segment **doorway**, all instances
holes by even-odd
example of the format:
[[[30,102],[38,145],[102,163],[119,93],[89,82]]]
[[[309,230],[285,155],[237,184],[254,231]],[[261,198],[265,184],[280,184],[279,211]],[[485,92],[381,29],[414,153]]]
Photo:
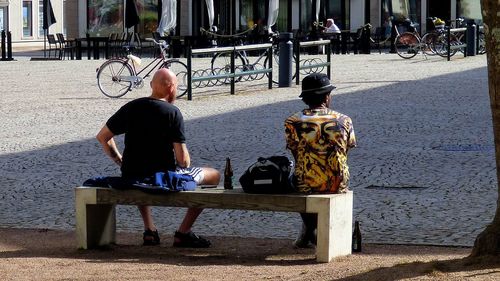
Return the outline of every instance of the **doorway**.
[[[450,0],[440,1],[433,1],[427,0],[427,5],[428,9],[427,14],[428,17],[437,17],[445,21],[449,21],[451,18],[451,2]]]

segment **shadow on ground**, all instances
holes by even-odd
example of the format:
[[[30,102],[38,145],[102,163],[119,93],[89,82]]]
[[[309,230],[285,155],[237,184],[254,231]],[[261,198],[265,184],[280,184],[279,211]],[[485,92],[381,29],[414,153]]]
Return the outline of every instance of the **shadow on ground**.
[[[500,257],[486,256],[475,258],[469,257],[440,261],[403,263],[395,265],[391,267],[385,267],[379,268],[363,273],[340,279],[346,281],[352,281],[373,280],[371,281],[404,280],[426,276],[428,277],[443,280],[461,280],[465,277],[466,279],[473,278],[485,280],[481,278],[488,278],[487,280],[495,280],[490,278],[498,278],[500,271]],[[450,278],[445,276],[451,274],[458,274],[463,278]],[[475,271],[481,271],[479,274]]]
[[[490,143],[489,135],[474,122],[485,122],[490,115],[489,109],[477,93],[471,92],[455,97],[454,89],[436,92],[422,89],[411,93],[407,84],[414,83],[426,85],[426,89],[451,81],[457,84],[462,77],[477,77],[486,70],[482,68],[463,73],[442,75],[419,81],[405,81],[360,92],[333,96],[333,107],[353,118],[359,146],[350,155],[352,182],[365,201],[373,191],[363,192],[364,187],[382,180],[397,182],[399,173],[391,169],[403,170],[406,177],[424,180],[422,173],[439,171],[442,167],[413,156],[413,152],[429,151],[438,144],[457,143],[455,129],[470,130],[470,137],[458,140],[465,143]],[[2,172],[0,202],[0,226],[47,228],[54,229],[73,229],[74,222],[73,188],[88,178],[101,175],[117,175],[120,171],[104,154],[92,135],[85,139],[30,151],[0,154],[0,168]],[[239,161],[233,161],[236,178],[260,156],[279,155],[286,154],[283,132],[283,119],[304,107],[299,99],[287,101],[234,111],[228,106],[226,113],[195,119],[188,119],[186,124],[188,143],[194,163],[200,166],[211,166],[222,171],[226,156]],[[279,220],[283,224],[269,226],[269,222],[257,218],[245,217],[240,213],[233,217],[226,217],[215,225],[204,222],[202,216],[198,222],[204,233],[216,233],[227,227],[237,236],[261,237],[261,231],[265,230],[274,235],[279,235],[283,229],[297,229],[296,220]],[[141,225],[136,210],[131,208],[126,215],[118,209],[118,228],[139,229]],[[175,213],[158,216],[165,218],[158,225],[172,232],[183,214]],[[396,158],[407,153],[411,158],[402,162],[384,159]],[[469,167],[475,167],[474,161],[483,161],[473,155],[466,161]],[[77,106],[90,107],[91,101],[80,100]],[[393,228],[391,233],[385,233],[383,237],[395,236],[401,231]],[[355,197],[355,216],[360,203],[361,197]],[[457,154],[453,152],[443,152],[443,159]],[[385,162],[367,162],[366,159],[380,158]],[[465,172],[456,177],[457,182],[469,175]],[[411,192],[423,196],[430,191],[426,190]],[[251,228],[240,222],[248,220],[252,224]],[[427,229],[420,225],[414,225],[415,230]],[[433,133],[437,128],[441,131],[439,138]],[[461,106],[462,112],[456,112],[455,106]],[[347,86],[339,82],[339,88]],[[411,216],[423,216],[420,212]],[[478,106],[487,108],[477,111]],[[103,121],[109,116],[101,116]],[[413,233],[413,229],[408,229],[408,233]],[[443,232],[435,236],[448,234]],[[390,169],[385,171],[387,165]]]

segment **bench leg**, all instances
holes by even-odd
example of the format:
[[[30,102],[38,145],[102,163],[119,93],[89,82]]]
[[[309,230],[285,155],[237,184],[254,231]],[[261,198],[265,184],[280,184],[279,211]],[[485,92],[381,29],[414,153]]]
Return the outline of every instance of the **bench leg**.
[[[76,191],[75,201],[76,211],[76,231],[78,248],[88,249],[111,244],[116,242],[116,218],[115,205],[111,204],[95,204],[95,190],[82,188],[82,189]]]
[[[351,254],[352,240],[352,219],[353,197],[352,191],[332,198],[307,198],[307,213],[318,213],[317,243],[316,252],[317,262],[329,262],[334,258]]]

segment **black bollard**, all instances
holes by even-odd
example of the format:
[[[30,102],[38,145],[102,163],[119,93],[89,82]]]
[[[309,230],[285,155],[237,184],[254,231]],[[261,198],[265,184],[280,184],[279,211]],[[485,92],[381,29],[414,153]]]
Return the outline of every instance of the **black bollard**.
[[[282,32],[279,36],[279,84],[278,82],[279,87],[291,87],[292,82],[293,50],[293,44],[291,40],[293,39],[293,34],[288,32]]]
[[[1,56],[2,56],[1,60],[6,60],[6,34],[4,30],[2,30],[1,35]]]
[[[7,60],[13,60],[12,55],[12,36],[10,31],[8,31],[7,34]]]
[[[476,25],[474,21],[475,20],[470,20],[467,22],[466,41],[467,46],[466,49],[466,55],[469,56],[475,56],[477,51],[476,47],[477,47],[476,43],[477,39],[477,35],[476,30],[477,32]]]

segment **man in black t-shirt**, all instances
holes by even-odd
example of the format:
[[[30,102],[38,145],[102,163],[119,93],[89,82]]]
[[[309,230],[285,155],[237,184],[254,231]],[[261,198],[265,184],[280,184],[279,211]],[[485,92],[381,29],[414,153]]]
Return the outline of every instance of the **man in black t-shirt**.
[[[204,168],[190,167],[190,158],[185,141],[183,117],[178,108],[173,105],[176,96],[177,80],[176,75],[169,70],[162,68],[156,72],[151,82],[152,93],[150,97],[136,99],[126,104],[113,115],[109,119],[96,137],[102,146],[106,154],[117,164],[121,167],[123,179],[140,179],[151,176],[157,172],[175,171],[180,174],[191,175],[197,184],[210,185],[218,185],[220,178],[220,173],[212,168]],[[203,209],[189,208],[183,221],[174,235],[174,247],[188,247],[201,248],[210,246],[210,241],[194,234],[190,229]],[[138,206],[144,223],[144,245],[156,245],[160,243],[160,239],[152,218],[150,206]],[[113,137],[125,133],[125,146],[122,157],[117,147]]]

